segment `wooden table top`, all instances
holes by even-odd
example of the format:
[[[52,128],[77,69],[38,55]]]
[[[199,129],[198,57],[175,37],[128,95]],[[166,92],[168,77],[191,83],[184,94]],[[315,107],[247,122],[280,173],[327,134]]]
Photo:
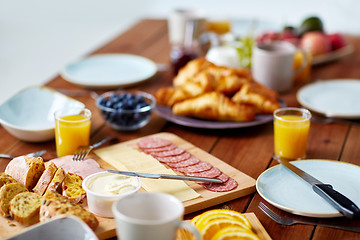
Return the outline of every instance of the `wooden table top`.
[[[265,170],[279,163],[272,160],[273,146],[273,124],[269,123],[254,127],[226,130],[209,130],[189,128],[168,122],[156,114],[148,125],[140,130],[127,132],[116,131],[107,126],[96,108],[94,99],[89,95],[72,97],[82,102],[93,112],[92,123],[92,142],[107,136],[115,137],[121,142],[160,132],[169,132],[177,135],[229,164],[255,179]],[[307,158],[314,159],[331,159],[360,165],[360,127],[359,122],[351,123],[346,122],[338,123],[323,124],[312,122],[309,136]],[[168,40],[167,22],[163,20],[146,19],[139,22],[131,28],[97,50],[88,54],[111,53],[130,53],[147,57],[157,63],[169,63],[169,56],[170,46]],[[360,239],[360,233],[356,233],[323,227],[306,225],[282,226],[269,219],[258,207],[260,201],[265,202],[258,193],[249,195],[214,207],[221,208],[225,207],[242,212],[254,212],[269,234],[274,239],[314,239]],[[338,61],[319,66],[313,67],[310,81],[340,78],[360,78],[360,36],[349,36],[349,40],[355,48],[354,52]],[[43,149],[48,150],[43,159],[48,160],[56,157],[55,140],[42,143],[31,143],[20,141],[8,133],[4,128],[0,126],[0,152],[18,155]],[[170,70],[158,73],[151,79],[135,87],[153,94],[159,87],[171,85],[173,76]],[[80,90],[84,88],[72,84],[57,76],[45,85],[57,89],[67,89]],[[288,106],[299,106],[296,97],[296,91],[304,84],[297,84],[292,91],[280,95]],[[314,219],[320,222],[360,226],[360,221],[348,220],[344,218],[336,218],[334,219]],[[290,216],[300,219],[305,218],[284,212],[268,204],[275,212],[285,216]],[[0,171],[4,171],[8,160],[0,159]],[[185,215],[185,219],[190,219],[200,212]],[[97,93],[101,93],[105,90],[96,90]]]

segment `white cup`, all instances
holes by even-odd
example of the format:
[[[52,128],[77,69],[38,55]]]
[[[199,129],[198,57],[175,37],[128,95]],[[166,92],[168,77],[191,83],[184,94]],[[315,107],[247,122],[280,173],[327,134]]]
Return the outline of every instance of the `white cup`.
[[[293,79],[296,74],[302,71],[305,67],[307,63],[307,54],[302,50],[304,54],[304,60],[301,66],[298,70],[294,71],[293,65],[294,63],[294,55],[298,49],[292,44],[284,41],[279,41],[273,43],[260,45],[254,47],[252,54],[252,73],[255,80],[260,83],[276,91],[280,92],[284,92],[289,91],[292,87],[293,83]]]
[[[121,240],[152,240],[156,239],[167,240],[174,240],[176,236],[176,232],[178,228],[183,228],[193,233],[196,239],[200,240],[201,238],[197,229],[189,223],[182,221],[184,210],[182,202],[172,195],[164,193],[154,193],[144,192],[130,195],[124,197],[115,202],[112,207],[116,222],[117,237]]]

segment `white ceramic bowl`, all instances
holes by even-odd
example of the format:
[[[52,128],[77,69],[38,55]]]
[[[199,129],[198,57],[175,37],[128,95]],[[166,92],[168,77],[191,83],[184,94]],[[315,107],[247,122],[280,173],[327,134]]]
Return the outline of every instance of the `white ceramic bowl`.
[[[61,240],[65,239],[88,240],[98,240],[98,238],[88,225],[87,225],[81,220],[77,217],[73,216],[62,216],[60,217],[54,218],[34,225],[27,228],[22,232],[8,239],[9,240],[35,240],[42,239]]]
[[[112,207],[113,203],[125,196],[135,193],[141,188],[141,182],[140,178],[127,176],[112,173],[104,172],[99,172],[88,176],[83,180],[82,187],[86,191],[88,208],[91,212],[98,216],[111,218],[115,217],[113,216]],[[117,175],[123,177],[131,178],[135,178],[137,182],[136,188],[128,192],[120,194],[107,194],[96,192],[90,189],[89,188],[90,183],[103,175]],[[105,188],[105,186],[102,187]]]
[[[42,86],[35,86],[26,88],[21,91],[9,99],[0,106],[0,124],[11,134],[21,140],[31,142],[40,142],[50,140],[54,138],[54,126],[55,128],[54,112],[58,109],[66,107],[84,107],[84,104],[80,102],[49,88]]]

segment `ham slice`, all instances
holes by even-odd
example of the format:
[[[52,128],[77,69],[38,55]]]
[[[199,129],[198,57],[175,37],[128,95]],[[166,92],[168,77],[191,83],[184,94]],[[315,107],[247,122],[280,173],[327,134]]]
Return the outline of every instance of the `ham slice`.
[[[105,171],[105,170],[101,168],[99,164],[93,159],[88,158],[84,160],[80,161],[73,161],[72,159],[73,155],[70,155],[66,156],[50,160],[45,164],[49,164],[49,162],[54,162],[57,167],[61,167],[66,171],[64,172],[69,172],[74,173],[81,176],[83,179],[92,174],[98,172]]]

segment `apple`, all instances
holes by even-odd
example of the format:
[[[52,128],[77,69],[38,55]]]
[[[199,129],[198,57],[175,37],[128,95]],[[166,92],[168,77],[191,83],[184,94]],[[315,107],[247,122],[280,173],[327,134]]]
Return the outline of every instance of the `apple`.
[[[331,44],[329,39],[326,34],[320,31],[311,31],[313,32],[308,32],[303,35],[300,40],[300,47],[308,51],[314,56],[328,53],[331,49]]]
[[[334,33],[332,34],[328,34],[327,36],[330,42],[332,51],[333,50],[336,50],[341,48],[347,45],[347,41],[343,34],[338,33]]]

